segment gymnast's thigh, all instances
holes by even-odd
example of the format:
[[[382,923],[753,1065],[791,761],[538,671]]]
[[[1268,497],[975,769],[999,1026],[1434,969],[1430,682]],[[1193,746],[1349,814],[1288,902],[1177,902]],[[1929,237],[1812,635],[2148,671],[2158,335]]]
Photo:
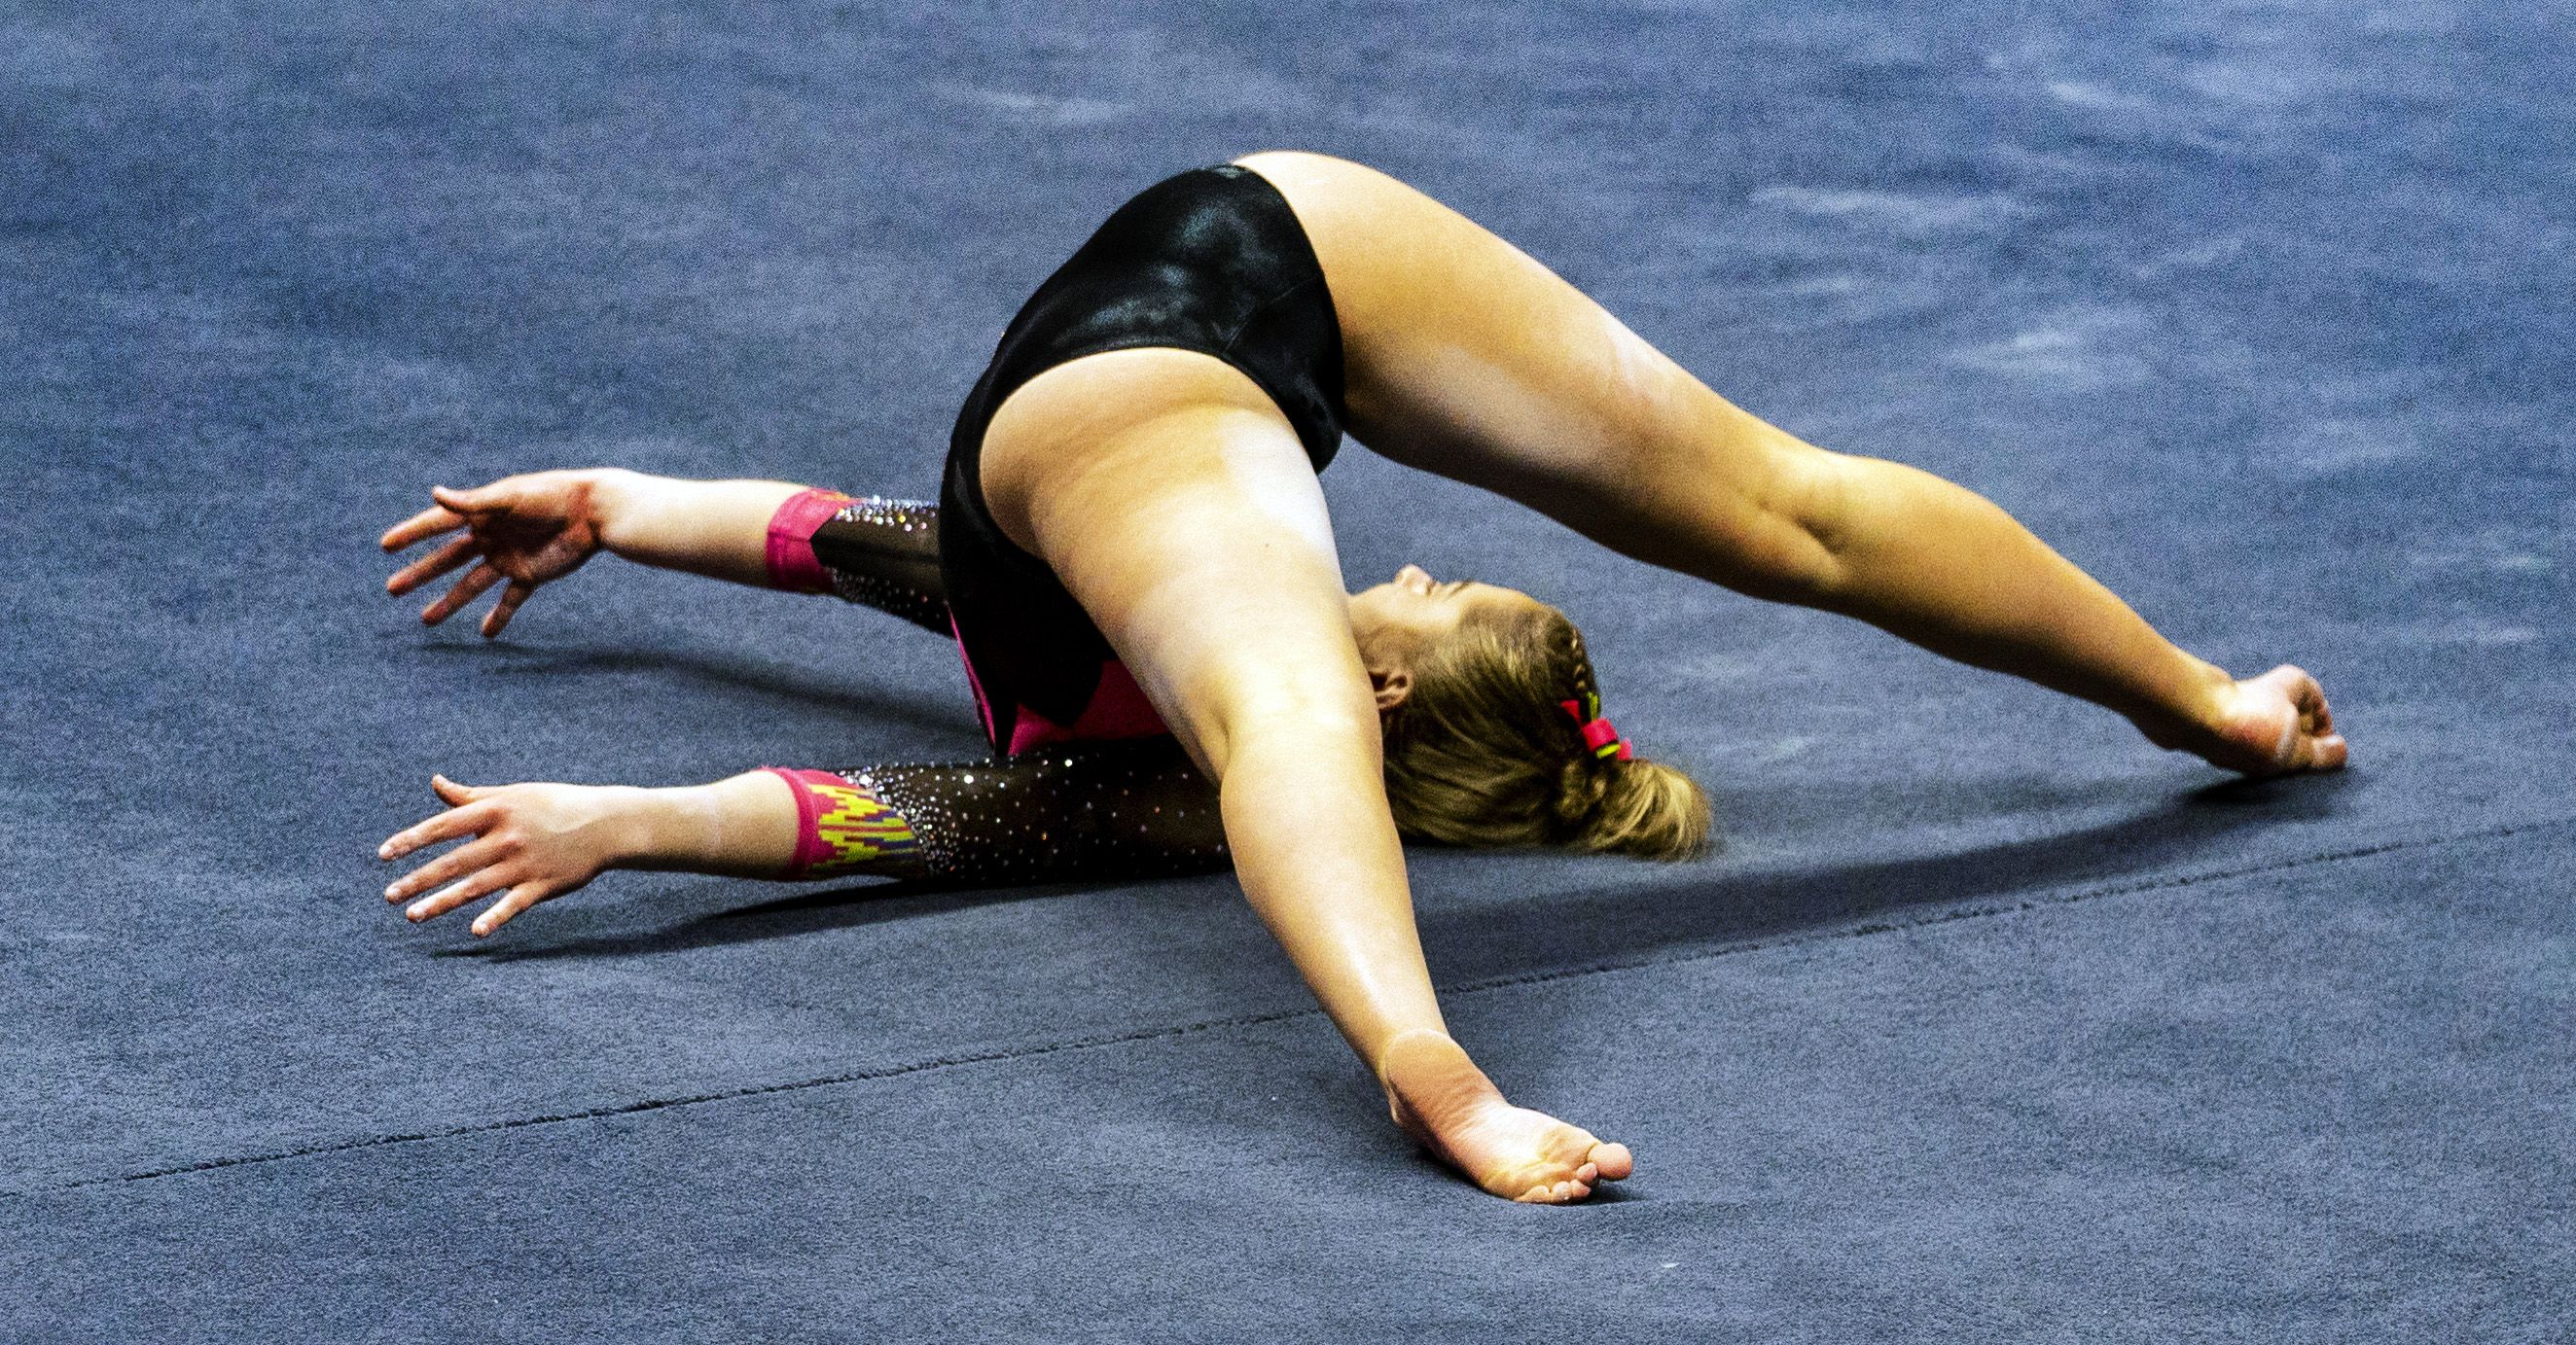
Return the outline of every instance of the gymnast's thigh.
[[[1141,347],[1087,356],[1047,371],[1015,390],[993,419],[983,447],[982,479],[997,525],[1047,563],[1109,641],[1158,712],[1212,779],[1220,779],[1232,732],[1247,721],[1317,724],[1329,717],[1375,728],[1376,711],[1348,624],[1347,600],[1322,489],[1293,425],[1250,377],[1208,354]]]
[[[1776,517],[1796,515],[1833,478],[1828,455],[1740,410],[1544,265],[1459,212],[1383,172],[1344,160],[1300,152],[1265,152],[1238,160],[1278,186],[1305,227],[1327,278],[1341,327],[1350,433],[1373,450],[1398,462],[1504,494],[1623,552],[1694,571]]]

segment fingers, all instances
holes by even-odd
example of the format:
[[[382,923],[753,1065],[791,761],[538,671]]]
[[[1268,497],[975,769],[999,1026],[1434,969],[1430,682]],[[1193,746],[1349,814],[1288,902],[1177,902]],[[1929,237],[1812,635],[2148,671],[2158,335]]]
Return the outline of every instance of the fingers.
[[[402,901],[479,870],[512,853],[512,848],[497,837],[485,837],[446,853],[388,885],[384,894],[388,903]]]
[[[481,869],[406,908],[405,917],[415,923],[442,915],[461,905],[510,886],[513,880],[512,873],[504,866],[489,866]]]
[[[458,567],[478,554],[481,544],[471,535],[455,538],[439,550],[412,563],[389,578],[386,586],[389,594],[400,595]]]
[[[433,791],[453,804],[469,802],[491,791],[485,788],[465,786],[434,772],[431,783]]]
[[[425,537],[464,525],[468,515],[482,512],[507,511],[524,496],[521,476],[506,477],[479,487],[462,490],[435,485],[430,490],[438,504],[402,522],[384,534],[379,543],[387,551],[400,550]]]
[[[476,529],[398,571],[387,580],[387,593],[398,595],[417,589],[481,556],[485,558],[442,597],[421,612],[424,625],[438,625],[507,577],[490,560],[496,546],[508,551],[512,544],[494,541],[494,529],[517,509],[545,507],[547,491],[542,482],[552,473],[530,477],[507,477],[480,487],[462,490],[435,485],[431,492],[440,504],[390,529],[380,541],[387,550],[397,550],[423,538],[470,524]],[[510,588],[480,625],[486,639],[498,637],[536,586],[537,581],[513,579]]]
[[[486,937],[518,914],[548,898],[554,893],[548,884],[533,881],[520,884],[476,919],[470,928],[475,937]]]
[[[554,895],[554,888],[545,882],[523,879],[501,865],[479,871],[439,892],[412,904],[405,912],[407,919],[415,923],[435,918],[494,891],[506,891],[504,896],[478,916],[468,928],[477,937],[486,937],[520,913]]]
[[[387,531],[380,539],[380,546],[387,551],[398,551],[422,539],[461,526],[465,520],[460,514],[443,507],[435,506],[415,515]]]
[[[483,622],[482,633],[486,638],[497,637],[505,628],[514,613],[534,590],[534,585],[526,581],[513,579],[508,585],[499,601]]]
[[[437,624],[502,581],[505,576],[487,561],[478,565],[444,596],[423,611],[424,624]]]
[[[514,916],[559,891],[556,884],[530,876],[525,865],[513,861],[523,852],[519,841],[498,833],[483,835],[500,817],[499,809],[486,800],[499,788],[466,786],[434,773],[432,789],[453,807],[449,810],[392,836],[379,848],[379,858],[389,860],[458,835],[482,835],[481,839],[439,857],[386,887],[387,901],[401,901],[444,882],[449,885],[411,903],[404,913],[414,923],[435,918],[499,890],[507,893],[472,924],[472,933],[485,937]]]
[[[442,486],[432,486],[432,494],[441,504],[459,512],[470,512],[498,507],[507,501],[508,490],[505,479],[479,487],[460,490]]]
[[[392,836],[379,847],[379,859],[391,860],[411,852],[458,836],[479,834],[490,825],[494,809],[468,804],[427,819]]]

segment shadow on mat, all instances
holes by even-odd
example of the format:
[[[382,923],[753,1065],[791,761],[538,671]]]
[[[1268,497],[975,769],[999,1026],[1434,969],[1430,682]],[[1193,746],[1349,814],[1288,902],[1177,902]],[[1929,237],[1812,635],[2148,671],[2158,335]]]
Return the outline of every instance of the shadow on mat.
[[[566,938],[538,946],[499,947],[480,945],[434,950],[430,956],[480,959],[496,962],[569,957],[649,955],[791,937],[819,931],[925,917],[990,905],[1085,893],[1162,886],[1156,879],[1131,879],[1081,883],[1036,884],[997,888],[923,880],[891,880],[801,894],[710,913],[655,931],[584,938]]]
[[[1863,933],[1920,922],[1920,913],[2002,904],[2068,886],[2145,887],[2201,871],[2284,861],[2308,852],[2299,844],[2280,844],[2284,823],[2321,821],[2334,816],[2349,771],[2338,776],[2229,781],[2179,794],[2132,816],[2056,834],[1921,857],[1873,860],[1782,872],[1694,872],[1679,882],[1633,881],[1511,905],[1517,918],[1498,920],[1494,902],[1444,903],[1420,911],[1424,942],[1438,948],[1443,982],[1476,982],[1606,962],[1633,961],[1657,949],[1747,943],[1817,932]],[[2225,844],[2243,834],[2277,838],[2258,852]],[[1549,930],[1543,940],[1531,937],[1525,915],[1543,918]]]
[[[953,696],[906,695],[883,689],[860,689],[838,681],[798,675],[794,669],[753,664],[686,651],[493,644],[423,643],[419,652],[429,657],[473,656],[495,675],[515,676],[535,673],[562,675],[644,673],[710,688],[746,690],[809,708],[820,705],[866,711],[868,716],[927,730],[975,733],[971,719],[960,714]],[[979,735],[968,746],[963,738],[956,759],[973,758],[985,744]]]
[[[2223,842],[2241,833],[2274,834],[2284,823],[2332,818],[2347,771],[2336,776],[2224,782],[2173,796],[2133,816],[2066,832],[1920,858],[1877,860],[1772,874],[1691,868],[1682,882],[1659,881],[1651,869],[1609,887],[1510,893],[1510,879],[1470,885],[1505,894],[1492,900],[1445,899],[1419,904],[1416,915],[1446,984],[1528,975],[1590,963],[1633,960],[1660,949],[1761,941],[1809,931],[1868,932],[1872,915],[1977,904],[2079,883],[2152,885],[2184,860],[2275,862],[2297,856],[2295,848],[2274,844],[2259,854],[2225,851]],[[665,929],[516,946],[479,945],[437,950],[432,956],[493,960],[634,956],[765,940],[1077,893],[1169,887],[1133,880],[991,888],[926,880],[894,880],[799,894],[703,915]],[[1527,852],[1449,853],[1471,863],[1553,861]]]

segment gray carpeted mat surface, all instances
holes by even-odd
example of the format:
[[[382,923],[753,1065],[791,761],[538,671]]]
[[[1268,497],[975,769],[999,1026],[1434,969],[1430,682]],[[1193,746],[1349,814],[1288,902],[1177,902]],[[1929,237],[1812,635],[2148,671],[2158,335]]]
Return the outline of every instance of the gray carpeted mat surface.
[[[1481,1200],[1364,1124],[1373,1102],[1316,1012],[1186,1025],[684,1105],[513,1124],[27,1197],[18,1208],[81,1254],[36,1262],[13,1326],[36,1333],[67,1316],[89,1332],[292,1322],[319,1338],[471,1332],[822,1339],[981,1329],[1053,1339],[1383,1338],[1790,1339],[2544,1338],[2576,1260],[2565,1238],[2565,1096],[2534,1091],[2574,1067],[2563,896],[2576,868],[2567,826],[2411,847],[2229,879],[2052,895],[1967,917],[1534,979],[1451,996],[1457,1029],[1505,1060],[1528,1099],[1571,1104],[1642,1153],[1639,1174],[1578,1214]]]

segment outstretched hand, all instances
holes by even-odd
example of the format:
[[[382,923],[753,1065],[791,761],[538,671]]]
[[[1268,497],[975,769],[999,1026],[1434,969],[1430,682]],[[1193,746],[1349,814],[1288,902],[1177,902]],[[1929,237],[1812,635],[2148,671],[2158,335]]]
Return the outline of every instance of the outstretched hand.
[[[468,787],[434,774],[431,787],[450,809],[395,834],[380,846],[377,857],[388,861],[442,841],[470,835],[480,838],[444,854],[387,886],[386,901],[399,902],[444,884],[443,888],[413,903],[405,913],[414,922],[430,919],[497,891],[504,895],[471,924],[475,936],[486,936],[528,907],[581,888],[616,861],[630,789],[551,783]]]
[[[473,489],[431,488],[437,504],[385,532],[379,544],[389,553],[461,527],[466,533],[397,572],[387,581],[388,594],[404,594],[472,561],[480,562],[422,614],[423,623],[436,625],[505,579],[508,587],[480,626],[483,637],[496,637],[537,586],[573,572],[600,548],[605,472],[583,469],[513,475]]]
[[[2212,764],[2254,776],[2339,769],[2345,764],[2348,750],[2341,734],[2335,731],[2330,709],[2317,679],[2298,667],[2283,664],[2257,677],[2238,680],[2219,697],[2215,741],[2198,749]]]

